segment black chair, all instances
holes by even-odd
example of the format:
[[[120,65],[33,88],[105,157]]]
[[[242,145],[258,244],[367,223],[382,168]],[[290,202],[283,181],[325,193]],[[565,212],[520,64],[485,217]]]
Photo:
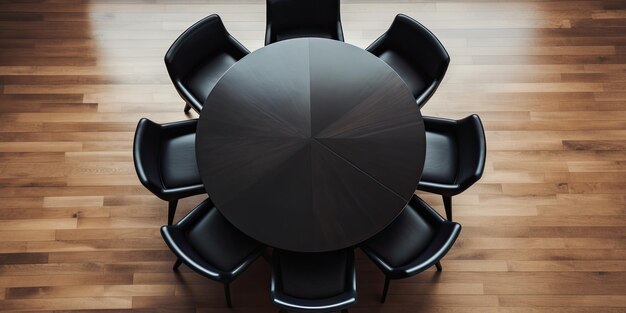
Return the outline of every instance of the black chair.
[[[453,120],[424,116],[426,135],[426,158],[423,172],[418,186],[420,190],[442,195],[446,213],[447,219],[452,221],[452,197],[463,192],[481,178],[485,166],[486,150],[486,143],[484,131],[479,115],[472,115],[457,121]]]
[[[314,37],[332,39],[342,41],[344,40],[340,16],[340,4],[339,0],[267,0],[266,5],[266,26],[265,45],[284,40],[305,37]]]
[[[440,262],[454,243],[460,232],[461,224],[447,221],[419,197],[413,196],[400,215],[385,229],[378,234],[361,245],[361,248],[372,261],[382,270],[386,277],[382,295],[381,302],[385,302],[390,280],[409,277],[417,274],[435,265],[438,271],[442,270]]]
[[[202,110],[203,104],[210,92],[224,73],[235,63],[250,52],[232,36],[227,31],[219,16],[214,14],[197,22],[181,34],[170,47],[165,56],[165,63],[171,79],[177,91],[186,103],[185,112],[192,108],[198,113]]]
[[[448,54],[443,46],[435,36],[427,28],[408,16],[402,14],[398,14],[389,29],[366,49],[392,67],[406,83],[416,99],[416,103],[421,108],[434,93],[445,75],[450,59]]]
[[[275,249],[273,255],[273,267],[271,285],[271,294],[273,303],[281,308],[281,312],[291,311],[296,312],[332,312],[337,311],[348,312],[347,308],[356,303],[356,286],[354,253],[352,249],[320,253],[297,253]]]
[[[178,258],[172,269],[176,271],[182,262],[196,272],[210,279],[223,283],[225,295],[228,307],[232,307],[229,284],[261,255],[264,247],[260,244],[239,231],[224,218],[215,207],[211,200],[207,199],[201,203],[192,211],[175,225],[161,227],[161,234],[167,245]]]
[[[168,225],[172,224],[178,200],[182,198],[204,193],[206,192],[201,180],[197,167],[195,151],[195,136],[197,119],[182,121],[160,125],[143,117],[139,122],[136,129],[133,148],[133,155],[136,172],[141,183],[154,194],[161,199],[169,202],[168,219]]]

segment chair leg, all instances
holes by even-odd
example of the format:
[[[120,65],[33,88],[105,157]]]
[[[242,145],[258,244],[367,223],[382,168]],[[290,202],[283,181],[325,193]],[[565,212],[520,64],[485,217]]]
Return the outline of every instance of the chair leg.
[[[269,253],[267,249],[268,248],[264,249],[262,256],[265,261],[269,264],[272,264],[272,257],[270,253]]]
[[[438,272],[441,272],[442,270],[442,266],[440,262],[438,262],[435,264]]]
[[[232,308],[232,305],[230,293],[229,283],[224,283],[224,289],[227,305],[230,308]]]
[[[190,105],[186,103],[185,105],[184,112],[184,113],[188,113],[191,109],[191,106]]]
[[[382,295],[381,299],[381,303],[385,303],[388,290],[390,281],[391,280],[387,277],[385,277],[385,281]]]
[[[178,269],[182,263],[183,262],[179,259],[177,259],[173,267],[173,270],[175,271],[179,270]]]
[[[446,215],[448,221],[452,221],[452,197],[442,196],[444,204]]]
[[[177,206],[178,200],[171,200],[173,201],[169,201],[168,212],[168,225],[172,225],[174,218]]]

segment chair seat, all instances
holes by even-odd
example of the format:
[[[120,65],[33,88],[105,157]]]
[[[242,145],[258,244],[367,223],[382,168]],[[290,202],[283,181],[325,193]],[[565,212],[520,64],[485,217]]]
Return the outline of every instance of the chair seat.
[[[314,29],[296,29],[292,30],[287,30],[277,33],[276,32],[276,37],[277,41],[279,41],[297,38],[303,38],[310,37],[317,38],[334,39],[338,39],[334,37],[337,37],[328,32],[322,32],[318,30]]]
[[[209,62],[199,67],[194,73],[190,75],[186,82],[186,84],[194,97],[204,102],[214,87],[225,72],[238,61],[228,53],[221,53],[212,57]]]
[[[306,299],[311,299],[328,298],[342,294],[346,288],[347,256],[345,250],[335,253],[305,254],[286,252],[282,252],[280,256],[281,276],[280,282],[284,293],[292,297]]]
[[[416,99],[424,93],[428,86],[429,82],[424,76],[416,71],[415,70],[413,65],[399,54],[392,50],[388,50],[381,53],[378,57],[394,69],[407,85]]]
[[[195,132],[178,137],[172,138],[161,143],[161,158],[160,163],[162,179],[163,183],[166,188],[176,188],[184,186],[201,185],[202,183],[198,170],[195,153]]]
[[[190,244],[199,256],[219,270],[225,272],[232,272],[249,257],[252,252],[256,252],[260,245],[242,233],[232,226],[216,209],[212,209],[204,216],[200,218],[195,226],[186,232],[185,236]]]
[[[458,145],[455,136],[449,134],[445,134],[428,131],[426,133],[426,155],[424,167],[422,174],[421,180],[426,181],[443,184],[454,184],[456,179],[458,164]]]

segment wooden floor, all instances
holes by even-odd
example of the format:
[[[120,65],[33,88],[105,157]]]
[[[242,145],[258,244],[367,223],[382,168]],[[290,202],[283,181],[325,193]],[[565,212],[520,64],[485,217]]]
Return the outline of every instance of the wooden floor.
[[[441,275],[432,269],[410,279],[392,282],[387,304],[378,304],[384,276],[358,252],[358,304],[351,312],[556,313],[626,312],[626,1],[419,1],[343,0],[341,8],[346,41],[364,48],[388,27],[396,13],[407,13],[434,31],[449,51],[452,61],[444,82],[422,112],[456,119],[477,112],[484,122],[489,148],[483,180],[455,200],[455,218],[464,226],[460,237],[444,261]],[[186,27],[208,14],[219,13],[231,33],[252,51],[263,46],[265,11],[264,1],[84,0],[14,1],[0,0],[0,310],[45,311],[108,309],[112,311],[275,312],[269,301],[269,266],[260,260],[233,284],[234,310],[225,308],[221,285],[202,278],[185,268],[179,276],[170,271],[174,259],[159,235],[158,227],[166,222],[166,204],[150,194],[138,182],[133,168],[131,147],[135,125],[141,116],[164,122],[191,118],[183,113],[183,104],[170,82],[162,59],[168,47]],[[194,197],[180,202],[177,219],[190,210],[203,197]],[[442,210],[440,198],[424,194],[426,200]]]

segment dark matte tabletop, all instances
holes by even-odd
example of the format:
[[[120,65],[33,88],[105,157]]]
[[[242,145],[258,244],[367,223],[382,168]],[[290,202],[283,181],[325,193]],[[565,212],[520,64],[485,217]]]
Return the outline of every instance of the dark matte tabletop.
[[[422,117],[411,93],[400,77],[387,65],[369,52],[339,41],[308,38],[282,41],[262,48],[250,54],[231,67],[218,82],[206,100],[197,126],[196,151],[199,169],[207,191],[218,209],[232,224],[251,237],[272,247],[301,252],[316,252],[340,249],[358,244],[384,229],[399,214],[414,192],[422,172],[425,155],[425,135]]]

